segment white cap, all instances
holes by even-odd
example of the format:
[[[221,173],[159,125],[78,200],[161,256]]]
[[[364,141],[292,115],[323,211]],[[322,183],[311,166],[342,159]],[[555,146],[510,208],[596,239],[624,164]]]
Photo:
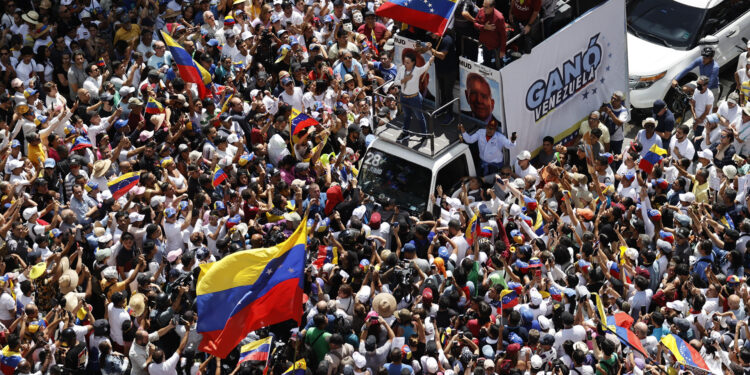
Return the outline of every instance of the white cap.
[[[24,164],[21,160],[12,160],[8,162],[9,166],[9,168],[11,171],[18,168],[22,168]]]
[[[684,313],[685,308],[685,304],[684,302],[679,300],[675,300],[675,301],[668,302],[666,303],[666,307],[677,311],[681,313]]]
[[[533,370],[537,370],[541,369],[543,365],[543,361],[541,357],[540,356],[535,354],[531,358],[531,367]]]
[[[546,317],[542,315],[540,315],[537,319],[539,326],[542,331],[546,331],[546,330],[550,329],[550,320]]]
[[[22,215],[24,219],[28,221],[31,217],[38,213],[37,207],[35,205],[34,207],[30,207],[23,210]]]
[[[531,303],[532,305],[537,306],[541,305],[543,298],[541,294],[535,289],[530,290]]]
[[[530,160],[531,156],[530,152],[526,150],[522,150],[517,156],[517,160]]]
[[[425,363],[426,369],[429,374],[433,374],[437,373],[438,369],[439,369],[438,364],[436,359],[432,357],[429,357],[426,361]]]
[[[637,250],[633,248],[628,248],[625,252],[625,256],[630,259],[634,261],[635,260],[638,258],[638,250]]]
[[[358,369],[363,368],[366,366],[366,359],[363,355],[356,351],[352,354],[352,358],[354,362],[354,364]]]
[[[143,221],[143,220],[145,217],[146,216],[137,212],[131,212],[129,215],[129,219],[131,223],[133,223]]]
[[[105,243],[105,244],[111,241],[112,241],[113,237],[112,236],[109,232],[105,232],[102,236],[97,237],[97,242],[101,243]]]
[[[679,194],[679,200],[684,202],[691,203],[695,202],[696,197],[695,197],[694,193],[690,192],[686,192],[688,193]]]
[[[119,93],[121,97],[123,97],[133,93],[136,91],[134,87],[130,86],[123,86],[119,89]]]
[[[158,195],[151,197],[150,203],[151,207],[155,207],[159,205],[158,204],[162,203],[162,204],[166,201],[166,197],[164,196]]]
[[[365,304],[368,300],[370,296],[371,290],[370,286],[366,285],[363,285],[360,289],[356,295],[357,297],[357,301],[363,304]]]
[[[698,151],[697,154],[699,158],[706,158],[704,159],[712,160],[713,158],[713,152],[709,149],[703,149],[705,150]]]

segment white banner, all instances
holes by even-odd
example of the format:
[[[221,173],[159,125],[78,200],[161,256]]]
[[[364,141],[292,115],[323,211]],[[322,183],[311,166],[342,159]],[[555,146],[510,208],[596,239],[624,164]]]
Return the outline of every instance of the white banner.
[[[435,68],[434,62],[420,78],[420,91],[425,98],[434,101],[437,96],[437,84]],[[397,35],[394,38],[394,45],[395,43],[393,61],[398,66],[402,65],[402,58],[407,53],[415,53],[417,41]],[[416,66],[419,67],[423,66],[429,60],[431,56],[428,52],[421,55],[417,54],[417,61]]]
[[[535,47],[531,53],[501,69],[503,91],[508,135],[514,131],[518,133],[518,145],[510,151],[512,157],[524,150],[530,150],[534,156],[541,147],[543,137],[549,135],[554,137],[556,142],[570,139],[574,135],[581,121],[591,112],[600,108],[603,102],[608,102],[613,92],[621,91],[627,95],[628,85],[625,10],[625,2],[611,0],[594,9]]]
[[[460,110],[463,116],[468,117],[468,121],[473,121],[477,123],[482,127],[491,121],[496,121],[499,126],[504,118],[503,110],[501,76],[499,71],[487,67],[471,60],[461,57],[459,66],[460,66],[459,82],[460,84]]]

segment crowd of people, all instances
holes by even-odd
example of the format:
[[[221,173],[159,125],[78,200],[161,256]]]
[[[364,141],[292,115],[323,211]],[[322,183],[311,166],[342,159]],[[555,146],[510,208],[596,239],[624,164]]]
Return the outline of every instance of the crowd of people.
[[[631,118],[623,92],[613,93],[611,103],[592,110],[567,148],[546,137],[537,156],[524,149],[511,160],[503,160],[503,148],[515,147],[517,135],[504,136],[496,119],[461,138],[478,146],[480,176],[455,176],[459,189],[438,186],[424,212],[409,212],[390,199],[376,201],[357,186],[359,162],[379,125],[404,115],[424,122],[411,95],[420,95],[413,60],[395,65],[393,36],[401,32],[424,42],[420,50],[433,56],[443,87],[454,87],[460,50],[498,68],[505,54],[505,19],[527,38],[519,49],[530,49],[541,25],[554,24],[547,0],[459,1],[455,27],[442,38],[376,15],[377,3],[349,1],[229,0],[5,0],[0,17],[0,370],[5,375],[151,374],[160,375],[297,373],[296,362],[309,374],[566,374],[750,373],[750,329],[747,324],[750,215],[748,204],[750,106],[743,106],[746,91],[715,103],[712,99],[713,77],[701,76],[696,83],[692,125],[677,124],[666,103],[658,101],[632,144],[624,144],[624,130]],[[225,359],[200,351],[202,336],[197,327],[196,284],[202,266],[240,251],[252,251],[281,243],[302,224],[309,228],[302,316],[250,332]],[[268,360],[239,361],[241,346],[273,335]],[[689,349],[679,357],[662,342],[664,337],[679,337],[705,361],[705,369],[684,365]],[[187,78],[166,35],[206,73],[210,84]],[[468,26],[480,42],[467,48],[459,34]],[[315,125],[291,129],[298,112],[309,117]],[[622,331],[603,319],[630,316]],[[709,61],[697,61],[696,67],[713,74]]]

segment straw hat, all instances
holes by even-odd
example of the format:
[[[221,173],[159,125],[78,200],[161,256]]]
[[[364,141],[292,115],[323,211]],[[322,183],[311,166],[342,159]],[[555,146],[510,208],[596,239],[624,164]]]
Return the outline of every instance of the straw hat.
[[[140,317],[145,311],[146,305],[146,296],[141,293],[136,293],[131,296],[129,303],[129,306],[132,310],[132,315],[136,317]]]
[[[71,312],[75,312],[75,309],[78,305],[79,297],[83,298],[86,295],[82,293],[69,292],[64,294],[65,306],[65,310]]]
[[[74,270],[69,268],[69,261],[67,257],[61,259],[61,263],[63,272],[58,281],[58,285],[61,293],[66,294],[75,290],[79,282],[79,278],[78,273]]]
[[[22,19],[27,22],[37,25],[39,24],[38,19],[39,21],[39,16],[37,12],[32,10],[25,14],[21,16]]]
[[[29,277],[32,281],[38,278],[43,275],[47,268],[47,266],[46,262],[41,262],[31,267],[31,269],[29,273]]]
[[[390,294],[384,293],[380,293],[374,297],[373,302],[373,309],[381,316],[385,318],[391,317],[396,309],[397,303],[394,296]]]
[[[111,160],[107,159],[103,159],[98,161],[94,163],[93,168],[93,173],[92,173],[94,177],[103,177],[104,175],[109,169],[111,165]]]

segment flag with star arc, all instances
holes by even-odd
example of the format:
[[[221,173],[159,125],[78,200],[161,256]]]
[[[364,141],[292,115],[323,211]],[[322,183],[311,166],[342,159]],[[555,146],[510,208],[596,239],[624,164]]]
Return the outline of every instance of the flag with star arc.
[[[390,18],[437,34],[442,36],[449,23],[455,11],[457,3],[455,0],[388,0],[379,7],[376,12],[378,16]]]
[[[292,319],[299,323],[302,315],[302,302],[307,232],[307,225],[299,225],[293,234],[285,241],[271,248],[246,250],[234,253],[217,262],[202,265],[196,288],[196,302],[199,320],[197,330],[204,336],[198,349],[224,359],[250,331]],[[301,222],[306,223],[306,217]]]

